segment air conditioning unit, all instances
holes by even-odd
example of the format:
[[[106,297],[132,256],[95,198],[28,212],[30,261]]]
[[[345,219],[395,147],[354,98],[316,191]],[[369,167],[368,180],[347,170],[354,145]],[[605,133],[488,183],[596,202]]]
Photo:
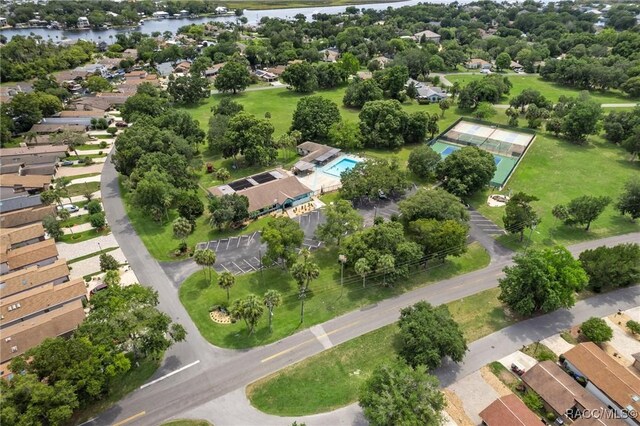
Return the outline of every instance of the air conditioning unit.
[[[7,337],[6,339],[5,337],[5,342],[7,342],[7,343],[11,341],[11,337]]]
[[[12,353],[14,353],[18,351],[18,347],[16,346],[12,346],[11,349]]]

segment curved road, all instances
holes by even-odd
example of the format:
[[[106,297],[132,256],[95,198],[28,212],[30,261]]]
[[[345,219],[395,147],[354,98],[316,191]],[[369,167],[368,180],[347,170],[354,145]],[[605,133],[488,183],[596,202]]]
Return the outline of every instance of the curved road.
[[[140,282],[158,290],[160,297],[160,308],[185,326],[188,332],[187,341],[176,345],[169,350],[160,368],[151,381],[87,424],[103,425],[156,424],[207,404],[213,400],[243,387],[259,378],[320,352],[328,348],[397,321],[399,310],[420,300],[427,300],[433,304],[440,304],[459,299],[496,286],[502,269],[511,262],[508,257],[500,257],[484,269],[433,284],[346,314],[266,346],[245,350],[226,350],[212,346],[201,337],[179,300],[177,286],[172,283],[156,260],[151,257],[128,221],[120,195],[117,173],[109,160],[103,169],[101,185],[103,203],[112,231]],[[582,243],[568,248],[575,254],[583,250],[605,244],[610,245],[640,240],[640,232]],[[619,297],[618,304],[639,303],[640,296],[637,292],[628,294],[616,293],[606,297]],[[242,418],[235,418],[237,424],[244,424]]]

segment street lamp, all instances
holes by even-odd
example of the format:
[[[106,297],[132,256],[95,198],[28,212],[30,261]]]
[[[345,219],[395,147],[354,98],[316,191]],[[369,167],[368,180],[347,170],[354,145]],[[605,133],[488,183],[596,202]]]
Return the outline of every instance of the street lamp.
[[[347,260],[347,258],[345,255],[341,254],[338,256],[338,260],[341,264],[341,286],[343,286],[344,267],[345,264]]]

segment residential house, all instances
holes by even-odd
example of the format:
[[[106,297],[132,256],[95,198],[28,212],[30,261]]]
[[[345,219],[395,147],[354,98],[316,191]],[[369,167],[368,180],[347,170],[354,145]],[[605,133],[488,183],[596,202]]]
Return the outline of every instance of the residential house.
[[[208,189],[209,193],[214,196],[221,196],[233,193],[247,197],[249,205],[249,213],[251,217],[258,217],[274,211],[286,209],[309,201],[313,195],[313,191],[300,182],[295,176],[291,176],[280,170],[273,170],[244,178],[233,182]]]
[[[524,71],[524,67],[520,64],[518,62],[512,61],[511,61],[510,65],[510,69],[514,71],[515,72],[522,72]]]
[[[482,420],[482,424],[488,426],[540,426],[542,423],[539,417],[534,413],[514,394],[509,394],[496,400],[483,410],[479,414]]]
[[[0,27],[4,27],[7,26],[7,19],[3,17],[0,17]]]
[[[205,70],[205,76],[209,78],[212,78],[218,75],[220,71],[226,64],[226,62],[222,62],[224,63],[215,64]]]
[[[38,205],[26,208],[22,207],[4,212],[4,206],[7,200],[4,200],[0,202],[3,207],[0,211],[0,229],[18,227],[36,222],[41,223],[46,216],[55,215],[56,213],[56,208],[52,205]]]
[[[287,67],[286,65],[277,65],[279,66],[265,68],[265,72],[266,71],[279,77],[283,74]]]
[[[173,64],[170,62],[165,62],[157,64],[156,65],[156,69],[158,73],[159,73],[161,77],[167,77],[173,73]]]
[[[0,149],[0,174],[17,174],[22,176],[35,174],[40,175],[51,176],[55,174],[57,161],[66,156],[67,149],[66,145],[43,145],[20,148],[10,148]]]
[[[158,19],[164,19],[169,17],[169,13],[164,11],[157,11],[152,13],[152,17]]]
[[[441,36],[438,34],[434,32],[429,30],[425,30],[414,34],[413,38],[417,43],[426,42],[433,42],[439,44],[440,42]]]
[[[362,80],[368,80],[373,78],[373,73],[369,71],[359,71],[355,73],[357,77]]]
[[[273,82],[278,80],[278,76],[265,70],[261,70],[260,69],[253,71],[256,76],[264,81],[269,82]]]
[[[587,383],[585,388],[601,401],[616,412],[620,418],[624,417],[624,412],[635,411],[636,413],[640,412],[640,377],[633,373],[613,359],[595,344],[591,342],[579,344],[562,355],[563,365],[574,374],[585,379]],[[640,425],[640,420],[628,418],[624,421],[630,425]]]
[[[339,52],[337,49],[327,48],[329,49],[324,49],[319,51],[319,52],[321,56],[321,60],[325,62],[337,62],[339,56]]]
[[[0,377],[11,377],[7,367],[12,358],[22,354],[47,338],[66,335],[75,329],[85,318],[82,300],[87,298],[86,287],[82,279],[69,279],[70,271],[65,261],[58,258],[58,253],[53,239],[45,239],[45,232],[40,222],[17,228],[0,227],[0,332],[2,336],[0,343]]]
[[[77,28],[80,29],[90,28],[90,23],[87,17],[79,17],[77,21]]]
[[[227,7],[219,6],[214,9],[214,10],[216,14],[224,14],[228,12],[228,11]]]
[[[584,419],[583,415],[586,409],[587,417],[596,412],[603,413],[608,407],[566,373],[555,363],[551,361],[542,361],[530,368],[522,377],[524,384],[540,396],[544,402],[546,410],[552,412],[564,422],[569,422]],[[612,418],[607,420],[610,426],[624,426],[624,421]]]
[[[188,73],[191,67],[191,63],[188,61],[181,61],[174,66],[174,72],[177,73]]]
[[[412,83],[417,91],[416,99],[420,101],[432,103],[436,103],[448,97],[446,90],[436,86],[428,86],[423,83],[411,78],[409,78],[405,84],[405,87],[409,87]]]
[[[65,131],[78,132],[83,133],[89,130],[89,127],[84,125],[78,124],[70,124],[48,123],[40,123],[32,126],[33,127],[29,130],[38,134],[44,134],[59,133]]]
[[[471,59],[465,63],[465,67],[468,69],[472,69],[489,70],[492,68],[492,64],[489,62],[479,58],[473,58]]]

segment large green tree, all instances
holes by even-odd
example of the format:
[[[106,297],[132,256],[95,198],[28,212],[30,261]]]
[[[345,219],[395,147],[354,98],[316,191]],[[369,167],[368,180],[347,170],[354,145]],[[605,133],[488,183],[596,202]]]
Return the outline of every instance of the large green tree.
[[[624,188],[617,201],[615,207],[622,215],[630,214],[632,221],[640,217],[640,178],[634,177],[625,183]]]
[[[424,365],[429,371],[440,366],[444,357],[449,357],[455,362],[461,362],[467,350],[466,341],[459,326],[453,319],[446,305],[435,307],[424,301],[422,301],[401,310],[399,323],[401,347],[399,351],[400,356],[411,366]]]
[[[588,282],[588,278],[579,261],[573,258],[570,252],[563,247],[557,246],[556,247],[537,250],[530,250],[514,257],[515,265],[504,268],[505,277],[499,279],[500,292],[499,299],[518,315],[528,316],[538,313],[545,313],[561,308],[569,308],[575,304],[575,293],[582,290]]]
[[[512,234],[518,234],[520,237],[520,241],[523,241],[525,230],[534,228],[540,221],[539,216],[532,207],[530,203],[534,201],[538,201],[537,197],[520,192],[517,192],[507,201],[503,221],[506,231]]]
[[[428,374],[425,366],[419,366],[414,369],[404,363],[396,362],[389,364],[383,364],[376,369],[363,385],[359,398],[359,405],[363,408],[364,414],[369,423],[374,426],[414,425],[437,426],[443,424],[442,411],[446,405],[446,400],[440,389],[438,379]]]
[[[141,209],[150,213],[151,217],[158,222],[168,217],[169,209],[172,205],[175,192],[175,187],[170,183],[170,179],[167,173],[154,168],[146,173],[144,177],[139,181],[132,195],[132,200],[135,205]]]
[[[316,237],[320,240],[327,244],[335,244],[339,247],[341,241],[344,236],[352,233],[362,228],[363,220],[362,216],[352,206],[351,202],[347,200],[339,200],[329,205],[324,210],[325,222],[317,226]]]
[[[369,159],[360,162],[350,170],[344,171],[341,175],[342,186],[340,192],[343,198],[354,201],[354,202],[366,199],[375,199],[382,195],[390,196],[402,194],[409,184],[405,172],[400,169],[398,162],[394,160],[389,161],[382,159]]]
[[[288,66],[282,74],[281,77],[284,82],[292,87],[294,91],[302,93],[310,93],[317,89],[318,83],[315,67],[307,62],[305,61],[300,63],[295,63]]]
[[[249,71],[245,65],[237,61],[229,61],[221,68],[219,74],[216,78],[214,83],[214,87],[221,92],[231,92],[235,94],[239,91],[245,90],[249,85],[251,81]]]
[[[433,150],[430,146],[423,144],[412,150],[409,156],[407,168],[419,178],[426,179],[434,176],[437,166],[441,160],[440,154]]]
[[[240,112],[231,118],[228,122],[228,126],[225,132],[224,137],[220,144],[222,153],[225,158],[233,158],[235,163],[237,155],[243,155],[246,163],[249,165],[267,165],[273,163],[277,155],[277,150],[275,147],[275,143],[272,138],[274,127],[268,120],[258,118],[248,113]]]
[[[468,225],[456,220],[450,220],[440,221],[433,219],[420,219],[410,223],[408,229],[412,239],[423,247],[424,254],[430,258],[443,260],[448,256],[459,256],[466,252],[466,242],[469,229]]]
[[[329,131],[331,126],[341,121],[340,111],[335,103],[325,97],[319,96],[309,96],[300,99],[293,114],[292,123],[290,131],[298,131],[301,133],[303,140],[307,140],[323,142],[327,140]]]
[[[343,150],[354,151],[362,147],[362,135],[358,124],[354,122],[342,120],[340,122],[334,123],[330,126],[328,133],[328,141],[331,146],[343,149]]]
[[[263,229],[261,237],[263,241],[267,244],[267,249],[263,257],[263,263],[269,265],[276,263],[280,264],[283,268],[288,268],[295,262],[297,255],[297,251],[302,245],[304,238],[304,233],[297,222],[287,217],[280,217],[269,221]]]
[[[374,79],[362,80],[355,77],[347,87],[343,100],[343,104],[348,107],[361,108],[368,102],[373,101],[382,100],[384,97],[383,91]]]
[[[640,245],[631,243],[617,245],[613,247],[602,246],[595,249],[585,250],[580,254],[579,259],[589,278],[589,287],[596,292],[607,289],[632,285],[640,281]]]
[[[418,219],[454,220],[465,223],[469,220],[469,215],[466,208],[457,197],[444,190],[439,188],[431,189],[420,188],[417,192],[399,203],[399,208],[403,222],[407,224]]]
[[[176,102],[182,104],[193,105],[210,96],[209,81],[205,78],[198,75],[190,75],[188,76],[181,76],[169,82],[167,87],[167,91],[173,98]]]
[[[246,196],[235,193],[210,197],[208,208],[211,214],[210,219],[210,224],[219,229],[236,224],[241,223],[249,218],[249,202]]]
[[[405,141],[403,136],[407,125],[408,117],[407,113],[403,110],[400,103],[396,100],[381,100],[368,102],[364,105],[359,115],[360,121],[360,128],[365,146],[377,148],[396,148],[402,146]]]
[[[572,200],[566,205],[555,205],[551,213],[558,219],[562,220],[565,225],[584,225],[587,232],[592,222],[598,217],[611,202],[611,198],[607,196],[595,196],[585,195]]]
[[[454,152],[448,156],[438,165],[437,174],[438,178],[443,181],[443,187],[448,191],[459,196],[467,196],[474,193],[489,183],[497,169],[493,155],[476,147],[465,147]]]

